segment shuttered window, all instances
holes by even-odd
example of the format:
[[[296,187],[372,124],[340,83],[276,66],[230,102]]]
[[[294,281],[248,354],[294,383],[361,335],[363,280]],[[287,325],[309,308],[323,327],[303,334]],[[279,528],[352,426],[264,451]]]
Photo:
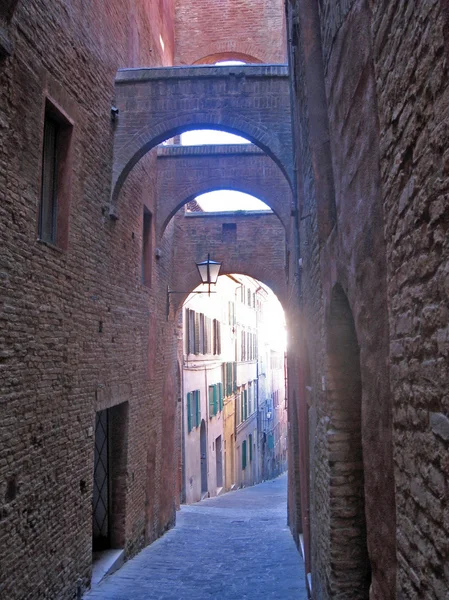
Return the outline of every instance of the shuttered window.
[[[221,412],[223,409],[223,384],[220,382],[217,384],[218,390],[219,409]]]
[[[242,443],[242,470],[244,470],[246,468],[247,464],[247,442],[245,439]]]
[[[192,430],[193,426],[193,402],[192,393],[189,392],[187,395],[187,416],[188,430],[189,434]]]
[[[195,411],[196,421],[195,426],[199,428],[201,421],[201,411],[200,396],[200,392],[201,391],[197,390],[194,392],[195,402]]]
[[[249,441],[248,439],[249,447],[249,462],[252,462],[253,454],[253,438],[252,434],[249,434]]]
[[[189,433],[195,428],[200,426],[201,420],[200,390],[195,390],[187,394],[187,427]]]
[[[200,352],[200,314],[198,313],[194,313],[194,354],[199,354]]]

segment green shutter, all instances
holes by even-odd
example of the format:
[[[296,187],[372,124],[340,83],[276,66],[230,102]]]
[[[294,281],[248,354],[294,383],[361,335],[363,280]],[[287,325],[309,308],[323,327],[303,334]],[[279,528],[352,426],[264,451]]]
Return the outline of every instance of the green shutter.
[[[190,433],[192,429],[192,419],[193,415],[192,406],[192,394],[188,392],[187,397],[187,414],[188,432]]]
[[[235,362],[233,363],[231,363],[231,368],[233,379],[233,386],[232,393],[235,393],[237,390],[237,363]]]
[[[242,420],[246,420],[248,416],[248,391],[246,390],[244,390],[244,419]]]
[[[253,443],[252,434],[249,434],[249,461],[252,462],[253,454]]]
[[[245,439],[242,443],[242,469],[243,471],[246,467],[247,463],[247,443]]]
[[[218,412],[218,387],[216,384],[213,386],[213,390],[214,408],[214,414],[215,416]]]
[[[222,411],[223,409],[223,386],[221,382],[220,382],[216,385],[218,385],[219,406],[219,410]]]
[[[200,392],[201,391],[197,390],[194,393],[195,398],[196,418],[196,427],[200,427],[201,417],[201,413],[200,396]]]
[[[209,410],[209,418],[212,418],[216,413],[214,410],[214,401],[215,403],[214,394],[214,386],[210,385],[208,389]]]

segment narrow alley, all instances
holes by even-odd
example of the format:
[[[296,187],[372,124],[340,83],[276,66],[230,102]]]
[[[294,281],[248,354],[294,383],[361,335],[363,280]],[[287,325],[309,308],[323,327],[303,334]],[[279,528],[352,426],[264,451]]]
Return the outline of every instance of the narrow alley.
[[[191,505],[184,505],[178,514],[176,527],[125,564],[121,569],[101,582],[94,590],[84,596],[85,600],[174,600],[239,599],[256,600],[266,599],[301,600],[307,599],[302,562],[286,523],[287,474],[252,487],[229,493]]]

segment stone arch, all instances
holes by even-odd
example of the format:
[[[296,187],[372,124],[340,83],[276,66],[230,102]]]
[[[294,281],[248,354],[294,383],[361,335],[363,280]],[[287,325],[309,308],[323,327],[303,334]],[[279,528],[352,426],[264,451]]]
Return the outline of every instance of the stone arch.
[[[356,593],[353,598],[359,600],[368,600],[371,580],[371,567],[368,553],[365,505],[364,465],[362,443],[362,386],[360,362],[360,351],[352,312],[347,296],[340,285],[336,283],[332,292],[327,324],[327,381],[328,413],[329,420],[327,434],[329,469],[330,565],[328,584],[330,594],[333,598],[348,589],[348,584]]]
[[[247,64],[252,64],[263,63],[263,61],[256,57],[244,52],[232,51],[223,51],[205,56],[197,60],[193,63],[194,65],[207,64],[214,64],[220,61],[241,61]]]

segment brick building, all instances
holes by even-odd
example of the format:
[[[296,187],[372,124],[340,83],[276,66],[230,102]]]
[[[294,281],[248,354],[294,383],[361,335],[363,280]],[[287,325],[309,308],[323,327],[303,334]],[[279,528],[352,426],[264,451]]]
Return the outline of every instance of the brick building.
[[[0,391],[0,596],[10,599],[76,599],[91,583],[93,549],[118,548],[126,560],[173,525],[181,492],[179,311],[184,297],[167,305],[167,288],[191,291],[197,284],[194,264],[212,248],[228,273],[251,275],[273,289],[286,310],[288,330],[289,490],[289,521],[294,536],[304,549],[310,588],[314,598],[439,599],[447,597],[449,432],[448,381],[448,87],[449,15],[446,1],[290,0],[278,0],[222,0],[214,2],[179,0],[114,0],[94,2],[4,0],[0,5]],[[258,190],[275,214],[205,217],[199,213],[180,215],[179,208],[204,191],[231,185],[232,189]],[[158,144],[193,128],[216,128],[240,134],[253,143],[250,149],[221,152],[221,169],[207,175],[217,156],[204,160]],[[217,60],[236,58],[249,65],[215,68]],[[176,173],[176,159],[192,170],[188,177]]]

